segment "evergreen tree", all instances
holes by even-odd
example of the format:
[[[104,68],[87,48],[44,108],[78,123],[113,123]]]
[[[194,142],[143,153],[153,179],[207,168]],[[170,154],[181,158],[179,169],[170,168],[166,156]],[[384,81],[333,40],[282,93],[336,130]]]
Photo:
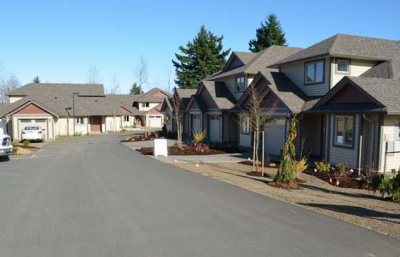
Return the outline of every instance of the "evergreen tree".
[[[272,12],[267,18],[264,23],[261,23],[261,27],[256,30],[256,39],[250,40],[249,45],[249,50],[253,52],[258,52],[273,45],[280,45],[285,46],[286,42],[285,33],[284,33],[280,23],[277,18],[277,16]]]
[[[296,156],[296,152],[295,148],[294,141],[297,136],[296,124],[298,123],[296,115],[291,119],[291,124],[287,135],[287,139],[281,151],[280,165],[276,176],[274,180],[275,182],[290,183],[296,183],[296,180],[294,172],[294,161]]]
[[[200,30],[192,42],[187,43],[186,47],[180,45],[179,50],[183,53],[181,54],[175,53],[177,61],[173,60],[172,61],[176,71],[176,75],[177,79],[175,81],[180,88],[197,88],[200,81],[205,78],[215,73],[223,68],[226,62],[226,56],[230,53],[230,49],[224,52],[222,43],[223,36],[219,37],[215,35],[211,32],[206,30],[205,26],[201,26]]]
[[[142,86],[138,86],[137,83],[134,83],[131,88],[130,90],[130,94],[133,95],[138,94],[142,94],[143,92],[142,88],[140,87]]]
[[[40,80],[39,76],[35,76],[37,77],[34,77],[33,82],[34,83],[41,83]]]

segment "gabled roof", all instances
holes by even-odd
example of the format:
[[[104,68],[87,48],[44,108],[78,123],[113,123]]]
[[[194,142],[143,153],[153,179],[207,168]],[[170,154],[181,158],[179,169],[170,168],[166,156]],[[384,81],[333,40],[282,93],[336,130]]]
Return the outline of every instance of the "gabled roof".
[[[281,46],[275,46],[275,45],[256,53],[252,53],[252,58],[244,65],[227,71],[223,70],[220,72],[206,79],[209,80],[214,80],[235,75],[246,74],[257,74],[257,72],[278,61],[296,53],[302,50],[301,48]]]
[[[144,94],[142,94],[137,100],[136,98],[136,102],[147,102],[158,103],[162,103],[164,99],[164,98],[169,97],[171,97],[171,94],[158,88],[154,88]],[[165,95],[165,97],[156,96],[154,96],[158,93],[162,93],[161,94]]]
[[[176,88],[175,90],[177,94],[180,98],[182,102],[182,108],[185,109],[190,100],[191,96],[195,94],[196,94],[197,89],[184,89]]]
[[[369,108],[373,109],[377,111],[385,112],[389,114],[400,114],[400,80],[396,79],[388,79],[365,77],[344,77],[336,86],[315,105],[316,106],[309,111],[315,111],[319,109],[324,109],[324,105],[344,87],[349,85],[356,87],[362,93],[369,97],[372,101],[370,103],[358,104],[351,104],[355,107],[360,108]],[[343,110],[346,110],[347,107],[342,106]],[[331,104],[332,107],[336,106],[335,104]]]
[[[199,91],[197,92],[200,92],[203,88],[207,90],[211,96],[212,99],[220,110],[225,110],[233,108],[237,101],[223,82],[219,82],[209,81],[203,80],[200,85]]]
[[[142,96],[141,94],[139,95],[107,95],[105,96],[117,102],[124,108],[130,112],[134,115],[142,115],[146,113],[145,111],[139,111],[138,109],[134,104],[135,101]]]
[[[246,91],[238,101],[238,105],[242,104],[248,96],[250,92],[251,86],[255,86],[262,78],[267,82],[267,86],[263,91],[270,90],[287,106],[290,111],[294,113],[298,113],[302,112],[305,103],[307,103],[307,96],[288,78],[282,73],[269,69],[264,69],[258,73],[251,84]]]
[[[13,103],[5,104],[2,105],[0,109],[0,118],[2,118],[8,115],[11,115],[17,111],[29,105],[29,104],[33,104],[43,109],[53,116],[58,117],[58,113],[51,108],[42,103],[39,102],[28,97],[25,97]]]
[[[186,107],[185,111],[189,111],[190,110],[190,106],[194,103],[198,106],[199,110],[204,113],[207,109],[204,105],[204,104],[201,99],[199,95],[192,95],[192,96],[189,101],[188,105]]]
[[[359,58],[375,60],[390,60],[394,54],[399,52],[400,48],[398,41],[350,35],[338,34],[334,36],[324,40],[305,49],[275,63],[270,66],[277,66],[302,60],[328,55],[330,56]]]

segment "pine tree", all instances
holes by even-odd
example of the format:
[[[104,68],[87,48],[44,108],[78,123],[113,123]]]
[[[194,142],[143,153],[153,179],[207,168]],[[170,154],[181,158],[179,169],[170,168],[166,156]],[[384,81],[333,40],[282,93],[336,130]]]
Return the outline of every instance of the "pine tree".
[[[267,18],[264,23],[261,23],[261,27],[256,30],[256,39],[250,40],[249,45],[249,50],[253,52],[258,52],[273,45],[280,45],[285,46],[286,42],[285,33],[284,33],[280,23],[277,18],[277,16],[272,12]]]
[[[187,43],[186,47],[180,45],[179,50],[183,53],[181,54],[175,53],[177,61],[172,60],[174,66],[176,70],[176,75],[177,79],[175,81],[180,88],[197,88],[200,81],[205,78],[215,73],[223,68],[226,62],[226,56],[230,53],[230,49],[224,52],[222,43],[223,39],[223,36],[219,37],[215,35],[211,32],[206,30],[205,26],[202,26],[196,37],[192,41]]]
[[[34,77],[33,82],[34,83],[41,83],[40,80],[39,76],[35,76],[37,77]]]
[[[142,88],[140,87],[142,86],[138,86],[137,83],[134,83],[131,88],[130,90],[130,94],[133,95],[138,94],[142,94],[143,92]]]
[[[288,132],[286,142],[283,147],[281,154],[280,165],[276,176],[273,182],[292,183],[296,183],[296,180],[294,172],[294,162],[296,154],[295,146],[293,142],[297,136],[296,126],[297,122],[296,114],[291,120],[291,124]]]

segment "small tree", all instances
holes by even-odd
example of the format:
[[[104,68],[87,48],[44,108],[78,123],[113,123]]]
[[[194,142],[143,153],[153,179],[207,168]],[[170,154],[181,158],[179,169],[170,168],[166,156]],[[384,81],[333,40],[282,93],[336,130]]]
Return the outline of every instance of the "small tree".
[[[178,147],[181,147],[182,145],[182,128],[181,121],[183,114],[182,105],[182,101],[181,99],[176,92],[176,90],[175,89],[175,93],[171,99],[172,111],[172,115],[177,127],[177,136],[178,142],[177,140]]]
[[[294,163],[296,155],[296,151],[295,146],[293,142],[297,136],[296,126],[297,122],[297,118],[295,114],[291,120],[291,122],[286,141],[281,152],[281,159],[279,168],[276,176],[273,182],[290,183],[296,183],[296,179],[294,169]]]
[[[41,83],[40,80],[39,76],[35,76],[37,77],[34,77],[33,82],[34,83]]]
[[[273,12],[267,18],[264,23],[261,23],[261,27],[256,30],[256,39],[250,40],[249,45],[249,50],[253,52],[258,52],[273,45],[286,45],[286,41],[285,34],[277,17]]]
[[[139,63],[134,72],[134,76],[135,76],[137,82],[137,86],[139,87],[142,92],[143,88],[147,82],[148,78],[148,70],[147,63],[144,57],[142,56],[140,56]],[[134,86],[136,84],[135,82]]]
[[[276,103],[272,103],[272,108],[268,108],[268,111],[263,110],[262,106],[264,99],[268,93],[268,91],[264,92],[253,85],[250,85],[248,89],[248,97],[244,105],[244,110],[242,110],[240,114],[241,118],[249,119],[249,128],[253,133],[253,170],[259,172],[259,158],[259,151],[258,151],[260,143],[260,133],[264,127],[267,121],[271,118],[275,108]]]
[[[138,86],[136,82],[131,86],[130,91],[130,93],[131,95],[142,94],[143,92],[142,88],[139,86]]]

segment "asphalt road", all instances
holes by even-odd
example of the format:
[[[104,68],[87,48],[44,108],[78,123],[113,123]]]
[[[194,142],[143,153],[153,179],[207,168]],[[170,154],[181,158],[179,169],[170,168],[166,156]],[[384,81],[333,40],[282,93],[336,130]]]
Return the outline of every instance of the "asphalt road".
[[[118,135],[75,139],[51,144],[32,158],[0,162],[0,256],[80,257],[167,256],[227,256],[231,257],[238,256],[305,256],[309,257],[338,256],[345,257],[400,256],[400,241],[373,232],[332,218],[262,196],[234,186],[171,166],[139,154],[120,144]]]

